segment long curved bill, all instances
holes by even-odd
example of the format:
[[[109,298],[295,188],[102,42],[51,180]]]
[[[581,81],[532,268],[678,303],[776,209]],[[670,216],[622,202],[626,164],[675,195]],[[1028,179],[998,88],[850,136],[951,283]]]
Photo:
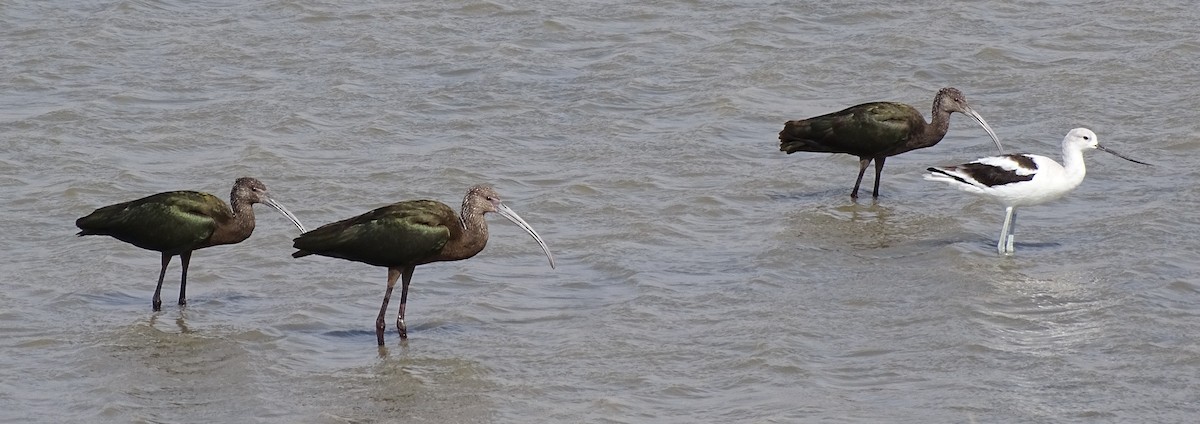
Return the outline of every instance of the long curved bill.
[[[1097,149],[1114,155],[1132,162],[1148,166],[1152,166],[1154,165],[1137,160],[1128,157],[1099,145],[1097,145]]]
[[[289,211],[282,205],[268,196],[264,196],[263,203],[279,212],[289,220],[299,229],[302,234],[307,231],[300,221]]]
[[[502,203],[500,203],[497,208],[498,213],[523,229],[531,235],[540,246],[548,258],[551,268],[555,268],[555,264],[554,259],[548,247],[542,239],[532,228],[532,227],[521,218],[511,209]]]
[[[968,106],[964,107],[965,111],[964,113],[977,121],[989,135],[993,140],[1001,155],[1004,155],[1004,150],[998,137],[994,131],[983,118],[983,117]]]

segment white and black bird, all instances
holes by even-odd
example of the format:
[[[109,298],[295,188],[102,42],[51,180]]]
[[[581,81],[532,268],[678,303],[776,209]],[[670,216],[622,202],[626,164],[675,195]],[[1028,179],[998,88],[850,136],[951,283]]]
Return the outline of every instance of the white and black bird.
[[[1014,253],[1014,238],[1012,230],[1015,220],[1015,207],[1037,205],[1060,198],[1081,184],[1086,172],[1083,157],[1083,149],[1098,149],[1139,164],[1150,165],[1122,155],[1099,145],[1096,134],[1087,128],[1074,128],[1065,136],[1062,143],[1063,157],[1062,166],[1049,157],[1029,154],[1012,154],[982,158],[965,164],[939,167],[929,167],[924,179],[932,181],[943,181],[961,190],[990,199],[1006,206],[1006,215],[996,248],[1001,255]]]

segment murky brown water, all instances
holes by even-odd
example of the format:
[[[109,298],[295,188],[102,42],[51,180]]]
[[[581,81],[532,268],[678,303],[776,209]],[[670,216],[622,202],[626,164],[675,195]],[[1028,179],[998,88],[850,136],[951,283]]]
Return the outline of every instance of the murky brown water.
[[[0,2],[0,184],[4,262],[0,266],[0,421],[11,422],[1112,422],[1188,422],[1200,414],[1200,247],[1196,214],[1200,135],[1194,124],[1200,105],[1200,12],[1187,1],[1137,5],[1026,2],[797,4],[761,2],[258,2]],[[76,238],[73,220],[100,206],[175,188],[224,193],[242,175],[260,177],[310,228],[404,199],[434,198],[456,206],[469,185],[488,181],[546,238],[560,265],[552,271],[531,239],[504,220],[492,219],[492,242],[476,259],[418,267],[409,303],[410,341],[376,349],[372,325],[385,285],[385,269],[327,258],[290,259],[291,224],[262,207],[255,236],[241,244],[201,250],[192,258],[187,309],[176,308],[178,261],[169,270],[162,313],[149,311],[159,255],[106,238]],[[1151,169],[1090,152],[1088,180],[1064,201],[1022,210],[1016,257],[993,254],[1003,208],[921,179],[922,169],[995,153],[983,130],[956,114],[944,144],[889,160],[879,201],[849,201],[857,159],[842,155],[780,153],[775,138],[783,122],[874,100],[903,100],[927,112],[936,89],[958,86],[1011,149],[1057,157],[1062,136],[1072,127],[1089,126],[1108,147],[1159,165]]]

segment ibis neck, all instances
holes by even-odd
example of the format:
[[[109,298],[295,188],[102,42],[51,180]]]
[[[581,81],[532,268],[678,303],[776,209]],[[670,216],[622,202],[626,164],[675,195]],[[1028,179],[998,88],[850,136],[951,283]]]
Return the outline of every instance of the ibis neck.
[[[460,219],[462,223],[464,231],[464,235],[463,240],[467,242],[466,244],[470,249],[472,256],[481,251],[485,247],[489,235],[487,222],[484,217],[485,213],[481,207],[473,202],[465,202],[462,207]]]
[[[234,244],[245,240],[250,237],[255,227],[255,218],[252,203],[244,201],[237,197],[231,197],[231,203],[232,220],[228,222],[218,222],[216,229],[210,237],[207,244],[209,246],[227,244]]]
[[[922,135],[917,142],[920,147],[928,147],[936,144],[941,141],[948,132],[950,120],[950,112],[945,110],[942,106],[940,97],[935,98],[933,108],[931,114],[931,122],[925,126],[924,131]]]
[[[889,152],[888,156],[935,145],[940,142],[948,131],[949,121],[949,112],[941,112],[935,108],[932,123],[925,123],[922,118],[918,117],[913,118],[913,124],[918,126],[920,130],[911,135],[907,142],[902,146]]]
[[[466,259],[474,256],[483,250],[488,240],[488,229],[482,207],[465,200],[461,210],[458,228],[453,230],[449,242],[443,247],[441,255],[436,259],[441,261]]]

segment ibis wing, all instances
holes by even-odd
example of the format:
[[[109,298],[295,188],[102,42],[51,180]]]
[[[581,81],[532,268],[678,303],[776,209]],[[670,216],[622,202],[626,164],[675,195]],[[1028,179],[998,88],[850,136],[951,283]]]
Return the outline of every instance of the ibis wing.
[[[396,266],[418,262],[439,252],[450,238],[452,223],[460,218],[447,206],[435,201],[408,201],[385,206],[355,217],[325,225],[306,233],[294,239],[294,247],[299,250],[292,255],[298,257],[313,254],[339,258],[381,266]]]
[[[781,150],[791,153],[799,151],[839,153],[846,153],[862,157],[872,157],[906,142],[914,128],[913,119],[924,120],[918,112],[906,104],[889,102],[874,102],[854,106],[840,111],[803,120],[789,121],[780,135]]]
[[[852,145],[847,148],[855,150],[854,154],[861,156],[873,156],[905,144],[913,133],[913,119],[924,120],[916,110],[906,104],[890,102],[876,102],[861,105],[846,119],[838,121],[836,129]]]
[[[209,238],[219,223],[233,219],[233,213],[224,202],[212,195],[193,191],[175,191],[160,193],[135,200],[103,207],[76,221],[76,225],[82,230],[78,235],[108,235],[142,248],[158,251],[176,253],[191,250]]]

